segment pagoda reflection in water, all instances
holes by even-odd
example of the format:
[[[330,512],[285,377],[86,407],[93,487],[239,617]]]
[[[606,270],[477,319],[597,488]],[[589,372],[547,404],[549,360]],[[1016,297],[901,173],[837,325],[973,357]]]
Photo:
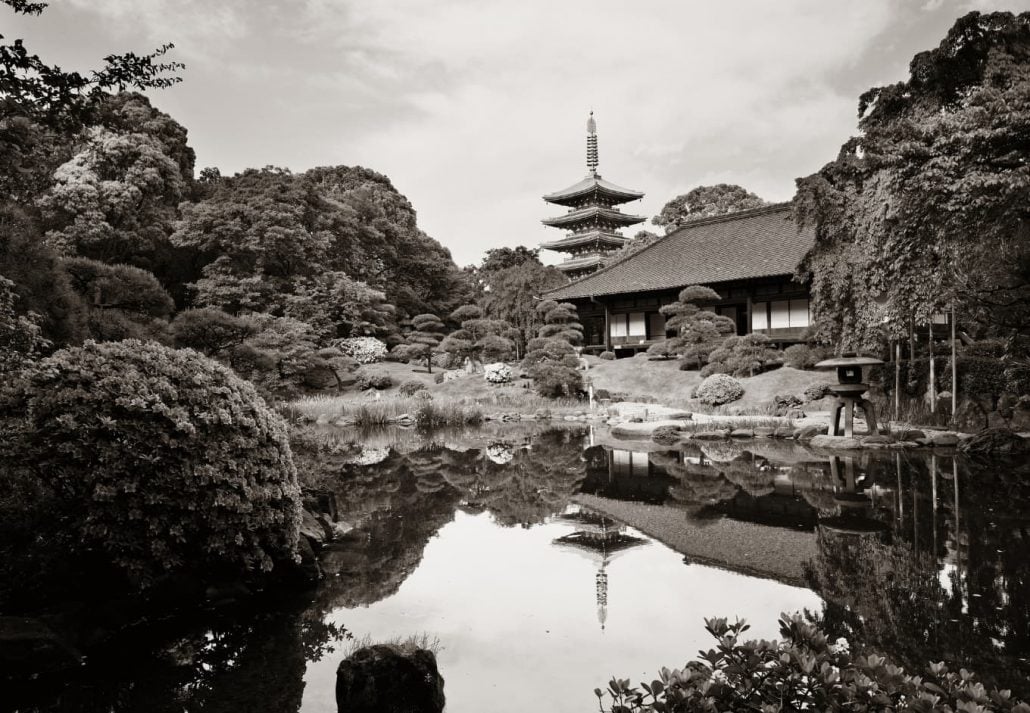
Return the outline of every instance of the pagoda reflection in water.
[[[627,534],[624,525],[609,518],[582,508],[558,515],[558,521],[572,524],[576,527],[575,531],[555,539],[554,544],[568,547],[577,552],[586,556],[599,567],[595,576],[596,588],[597,617],[602,629],[606,627],[607,615],[608,591],[607,566],[615,557],[636,546],[647,543],[646,539]]]

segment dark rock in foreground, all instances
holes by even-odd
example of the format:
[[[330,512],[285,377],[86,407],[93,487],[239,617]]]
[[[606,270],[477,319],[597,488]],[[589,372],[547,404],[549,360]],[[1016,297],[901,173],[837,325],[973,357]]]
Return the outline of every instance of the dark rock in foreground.
[[[1007,428],[991,428],[983,430],[961,443],[959,447],[962,452],[971,455],[1011,456],[1030,453],[1030,440]]]
[[[440,713],[445,706],[444,681],[437,668],[435,655],[429,650],[382,644],[359,649],[340,663],[337,673],[336,698],[339,713]]]
[[[62,638],[41,621],[31,618],[4,616],[0,618],[0,664],[4,674],[16,673],[35,673],[66,668],[78,665],[82,656]]]

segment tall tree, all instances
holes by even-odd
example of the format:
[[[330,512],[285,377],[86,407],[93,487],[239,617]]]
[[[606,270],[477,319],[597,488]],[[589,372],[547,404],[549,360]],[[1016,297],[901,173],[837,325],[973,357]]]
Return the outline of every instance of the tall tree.
[[[813,310],[823,336],[847,349],[876,343],[886,332],[898,337],[910,320],[926,324],[934,314],[956,305],[964,318],[978,318],[987,330],[1025,339],[1030,332],[1030,173],[1026,158],[1030,153],[1030,13],[971,13],[958,20],[937,48],[917,55],[911,62],[909,80],[867,91],[859,100],[859,135],[844,144],[837,158],[815,174],[799,180],[795,207],[799,221],[815,229],[816,244],[802,265],[812,278]]]
[[[717,184],[709,186],[698,186],[687,193],[678,196],[666,203],[659,214],[652,219],[652,224],[664,227],[666,235],[685,224],[695,220],[764,206],[768,203],[755,194],[735,184]]]
[[[661,237],[651,231],[645,230],[640,230],[635,234],[631,240],[626,243],[617,250],[606,256],[603,261],[605,265],[614,263],[622,260],[657,242]]]
[[[537,309],[541,295],[548,290],[564,285],[568,282],[567,278],[555,268],[526,260],[518,265],[489,273],[485,279],[486,285],[480,304],[486,317],[504,321],[519,331],[518,347],[521,352],[529,340],[534,337],[544,319]]]

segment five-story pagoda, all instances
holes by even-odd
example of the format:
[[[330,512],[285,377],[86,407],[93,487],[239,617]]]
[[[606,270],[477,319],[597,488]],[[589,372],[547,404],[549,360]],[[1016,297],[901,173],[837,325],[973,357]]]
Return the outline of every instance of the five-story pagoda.
[[[622,228],[643,222],[646,217],[621,213],[615,206],[643,198],[643,193],[623,188],[602,179],[597,171],[598,155],[596,125],[592,111],[587,123],[587,176],[577,183],[563,190],[543,196],[545,201],[570,208],[567,214],[541,221],[546,225],[570,231],[566,236],[558,240],[541,243],[542,248],[567,253],[569,258],[555,266],[573,280],[591,273],[602,267],[604,256],[616,250],[630,239],[617,232]]]

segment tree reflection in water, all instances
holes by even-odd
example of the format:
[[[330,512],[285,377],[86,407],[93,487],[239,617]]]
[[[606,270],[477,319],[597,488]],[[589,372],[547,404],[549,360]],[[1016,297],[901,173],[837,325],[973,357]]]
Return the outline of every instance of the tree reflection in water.
[[[1026,698],[1030,695],[1030,548],[1030,471],[1027,464],[981,464],[945,456],[899,455],[889,451],[867,452],[835,461],[793,445],[715,443],[653,454],[587,445],[585,429],[556,430],[474,446],[425,442],[412,449],[402,443],[374,448],[342,440],[323,443],[298,459],[323,489],[334,493],[340,518],[354,526],[348,537],[322,552],[327,579],[313,591],[196,615],[191,619],[152,623],[92,654],[87,667],[52,678],[41,678],[7,694],[15,710],[24,711],[298,711],[304,692],[304,671],[346,633],[325,625],[329,611],[371,604],[394,594],[421,562],[426,544],[458,511],[485,512],[501,527],[530,527],[563,510],[579,492],[684,510],[683,528],[695,528],[723,517],[796,530],[817,542],[817,554],[804,571],[807,583],[825,600],[821,614],[832,634],[888,654],[916,671],[932,660],[946,659],[969,667]],[[882,533],[855,534],[854,514],[883,525]],[[854,512],[849,522],[835,521],[844,506]]]
[[[997,462],[986,464],[946,455],[869,451],[853,456],[826,457],[801,448],[769,447],[764,455],[749,451],[755,444],[692,444],[682,450],[591,458],[587,481],[593,492],[606,497],[656,502],[687,511],[687,527],[701,526],[720,516],[815,531],[818,556],[805,566],[805,580],[825,601],[821,614],[830,632],[892,656],[911,670],[922,670],[929,661],[944,660],[970,668],[1027,698],[1030,692],[1030,464]]]

